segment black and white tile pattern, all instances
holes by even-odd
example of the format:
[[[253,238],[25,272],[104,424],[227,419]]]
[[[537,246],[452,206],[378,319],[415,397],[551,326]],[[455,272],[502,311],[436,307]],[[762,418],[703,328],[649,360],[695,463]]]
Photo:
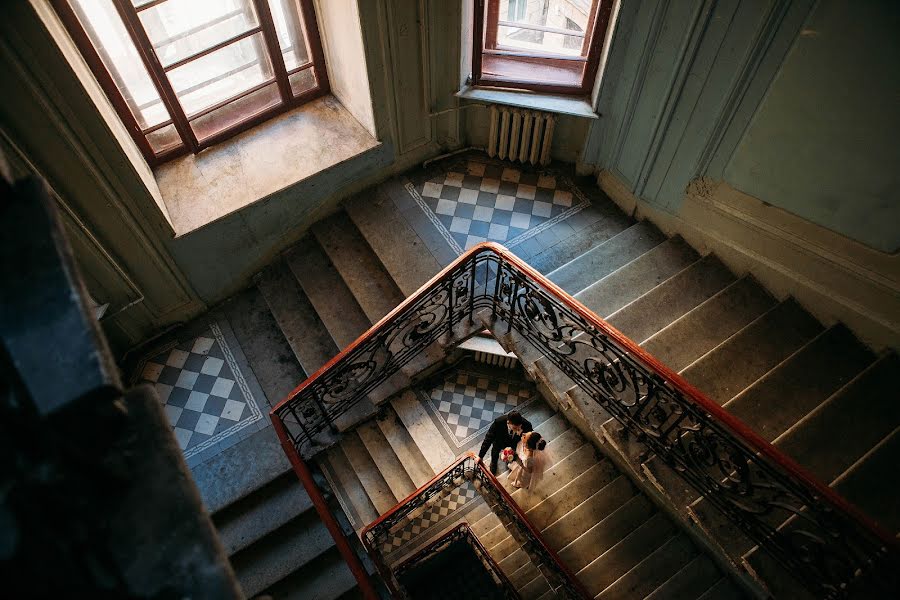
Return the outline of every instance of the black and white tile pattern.
[[[140,373],[140,381],[154,384],[180,447],[191,465],[190,459],[259,421],[263,417],[255,397],[247,383],[218,324],[212,322],[208,329],[196,337],[172,344],[145,362]]]
[[[458,370],[428,392],[428,400],[444,429],[456,443],[457,448],[463,448],[487,428],[494,419],[516,408],[520,408],[534,396],[533,390],[528,386],[465,370]]]
[[[407,546],[413,542],[420,546],[430,539],[430,534],[443,528],[438,526],[448,518],[456,519],[463,515],[462,510],[471,508],[472,501],[480,495],[471,481],[465,481],[458,486],[452,488],[445,493],[434,498],[422,509],[413,512],[394,529],[393,535],[382,547],[382,553],[388,555],[399,550],[408,550]]]
[[[548,171],[540,173],[521,170],[501,163],[494,164],[468,160],[463,167],[459,165],[416,186],[408,182],[407,190],[458,254],[483,241],[495,241],[512,248],[590,205],[589,201],[565,176]]]

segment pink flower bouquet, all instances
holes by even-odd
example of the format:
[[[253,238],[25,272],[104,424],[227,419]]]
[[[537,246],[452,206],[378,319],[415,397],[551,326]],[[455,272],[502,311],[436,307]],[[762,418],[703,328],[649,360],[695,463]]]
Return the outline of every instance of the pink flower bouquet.
[[[512,449],[508,447],[502,450],[500,454],[500,459],[507,463],[512,461],[514,457],[514,453]]]

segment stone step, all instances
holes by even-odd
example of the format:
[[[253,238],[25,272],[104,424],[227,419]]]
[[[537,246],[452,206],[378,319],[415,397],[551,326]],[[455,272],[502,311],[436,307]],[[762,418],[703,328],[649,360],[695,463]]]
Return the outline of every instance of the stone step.
[[[276,478],[254,493],[216,513],[213,520],[226,553],[230,556],[255,542],[311,508],[313,503],[292,470]]]
[[[510,554],[502,561],[497,564],[505,573],[514,572],[530,561],[529,557],[525,551],[521,549],[518,549]]]
[[[604,590],[596,597],[600,600],[624,600],[634,598],[644,598],[669,579],[675,575],[697,555],[697,551],[686,535],[678,534],[666,542],[650,555]]]
[[[859,342],[847,328],[839,324],[823,332],[763,377],[725,404],[725,408],[769,441],[775,439],[805,415],[814,409],[874,361],[874,356],[869,349]]]
[[[542,530],[561,518],[605,486],[618,474],[609,460],[605,460],[595,464],[585,471],[570,479],[559,479],[558,490],[544,500],[528,510],[528,516],[530,521]]]
[[[591,595],[596,596],[652,553],[675,534],[675,525],[661,513],[656,513],[615,545],[577,573],[578,577]]]
[[[401,303],[405,297],[382,264],[378,257],[346,213],[342,211],[314,224],[311,231],[352,293],[370,322],[375,323]]]
[[[821,324],[793,300],[787,300],[779,304],[687,367],[681,373],[684,378],[720,404],[725,403],[776,366],[819,333],[823,329]]]
[[[591,310],[602,317],[608,316],[675,275],[699,259],[698,253],[679,237],[673,237],[656,246],[578,293],[575,297]]]
[[[375,419],[358,426],[355,430],[372,459],[394,496],[398,501],[405,498],[417,488],[414,484],[403,465],[379,427]]]
[[[594,204],[567,220],[567,222],[594,221],[578,229],[576,233],[528,258],[528,263],[540,272],[546,274],[574,259],[625,230],[633,224],[634,220],[620,211],[612,202],[607,199]]]
[[[436,474],[430,465],[391,405],[386,405],[384,416],[377,419],[377,425],[399,460],[416,489],[427,483]]]
[[[543,575],[538,574],[532,581],[521,589],[520,593],[522,600],[535,600],[550,590],[550,587]]]
[[[713,255],[707,255],[605,318],[609,323],[631,339],[639,343],[647,339],[694,308],[707,300],[735,281],[734,275]]]
[[[702,554],[695,557],[687,564],[646,597],[646,600],[697,599],[718,582],[721,577],[719,570],[710,558]]]
[[[403,294],[408,297],[440,271],[442,267],[429,251],[422,240],[398,211],[394,209],[393,203],[380,186],[376,190],[368,191],[353,198],[345,203],[345,208],[351,219]]]
[[[666,237],[648,221],[643,221],[633,225],[601,244],[580,255],[548,274],[548,278],[570,294],[575,295],[599,280],[620,268],[654,247],[666,241]]]
[[[568,455],[559,460],[552,446],[548,444],[546,452],[552,452],[548,456],[551,461],[557,460],[546,471],[543,483],[532,490],[517,489],[511,496],[521,506],[527,510],[545,500],[550,496],[560,491],[562,487],[572,482],[577,477],[599,464],[608,462],[599,457],[593,445],[582,441],[582,445]],[[610,471],[610,477],[614,477],[616,473],[611,464],[605,464],[604,472]]]
[[[746,597],[740,591],[735,584],[728,579],[723,577],[698,598],[698,600],[736,600]]]
[[[251,546],[231,557],[230,561],[243,590],[248,597],[253,597],[334,546],[334,541],[327,529],[314,511],[308,511],[268,535]]]
[[[279,600],[332,600],[348,598],[356,588],[357,582],[337,549],[333,548],[317,557],[290,575],[270,587],[266,592],[270,597]]]
[[[339,351],[306,295],[285,263],[278,261],[257,276],[256,283],[283,335],[293,351],[294,355],[307,375],[314,373]]]
[[[543,528],[542,534],[549,545],[556,550],[562,549],[627,502],[634,496],[635,490],[629,479],[625,475],[620,475],[594,493],[557,520]]]
[[[893,390],[893,380],[900,371],[900,360],[894,353],[882,357],[824,403],[798,422],[774,442],[778,448],[793,458],[815,476],[826,483],[831,482],[900,425],[900,402],[896,401],[897,392]]]
[[[225,314],[240,347],[243,352],[267,399],[270,406],[274,406],[291,392],[307,375],[301,366],[265,300],[259,287],[253,286],[225,302],[221,309]],[[320,330],[324,336],[324,327]]]
[[[896,466],[900,457],[900,428],[897,428],[841,476],[833,485],[836,491],[876,521],[889,532],[895,535],[900,531],[900,504],[897,500],[900,496],[900,482],[896,476]]]
[[[456,456],[431,419],[414,392],[408,390],[401,395],[391,400],[391,404],[403,425],[433,471],[438,473],[448,466]]]
[[[346,432],[339,445],[372,503],[381,516],[397,504],[398,499],[393,493],[378,465],[374,461],[356,431]]]
[[[521,590],[529,583],[535,579],[540,573],[537,567],[533,563],[529,561],[514,572],[507,574],[510,582],[516,590]]]
[[[320,458],[320,463],[330,476],[333,488],[337,486],[336,493],[345,501],[344,509],[355,530],[358,531],[378,518],[379,514],[368,495],[350,463],[340,446],[336,445],[326,450],[324,462]]]
[[[652,517],[655,511],[654,507],[645,496],[638,494],[631,498],[607,516],[595,524],[567,545],[557,554],[575,573],[589,565],[596,559],[612,548]]]
[[[754,320],[775,304],[774,299],[750,277],[744,277],[693,309],[643,342],[642,347],[677,373]]]
[[[312,236],[306,236],[286,254],[285,260],[296,278],[338,349],[342,350],[353,342],[370,327],[371,323],[323,249]]]

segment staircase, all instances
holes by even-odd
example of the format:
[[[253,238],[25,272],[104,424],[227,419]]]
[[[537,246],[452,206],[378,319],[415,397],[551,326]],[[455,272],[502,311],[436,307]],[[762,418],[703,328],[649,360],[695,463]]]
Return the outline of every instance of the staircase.
[[[546,248],[526,243],[513,251],[754,428],[895,533],[900,528],[895,479],[889,476],[897,453],[900,409],[888,387],[888,374],[899,372],[896,354],[875,355],[840,324],[822,325],[792,299],[775,299],[750,277],[735,275],[713,256],[701,256],[680,238],[668,238],[647,222],[633,222],[595,188],[589,189],[591,222]],[[241,301],[259,311],[266,328],[291,356],[260,356],[253,368],[262,385],[289,370],[308,377],[436,273],[448,261],[397,209],[403,183],[394,179],[348,202],[342,211],[316,224],[304,239],[259,275]],[[541,489],[554,491],[546,496],[516,491],[513,495],[556,551],[596,598],[734,598],[743,594],[709,558],[618,469],[551,407],[540,401],[529,407],[527,415],[548,440],[556,463]],[[356,595],[355,583],[288,466],[282,463],[269,479],[226,504],[210,508],[248,598],[266,592],[277,598],[336,598]],[[340,443],[318,457],[324,487],[349,531],[358,531],[453,461],[454,454],[436,431],[411,391],[382,402],[362,402],[338,424],[343,433]],[[522,552],[516,552],[486,505],[465,518],[525,598],[549,597]],[[752,548],[725,548],[733,556],[743,556],[765,574]],[[550,382],[554,376],[540,360],[523,360],[531,372],[544,369]],[[269,362],[280,366],[265,375],[255,365]],[[693,499],[694,511],[703,512],[703,500]],[[644,467],[653,473],[654,459],[648,456]]]

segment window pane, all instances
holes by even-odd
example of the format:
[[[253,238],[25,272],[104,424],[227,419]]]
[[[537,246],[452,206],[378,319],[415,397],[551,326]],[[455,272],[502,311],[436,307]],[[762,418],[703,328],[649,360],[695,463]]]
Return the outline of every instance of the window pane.
[[[312,68],[309,68],[290,75],[289,80],[292,92],[295,97],[311,90],[317,87],[317,80]]]
[[[132,42],[111,0],[72,0],[71,5],[88,36],[142,130],[171,119]]]
[[[250,0],[211,0],[200,2],[193,0],[169,0],[139,13],[141,21],[152,43],[163,66],[167,66],[206,49],[234,36],[252,29],[259,24]]]
[[[151,147],[157,155],[165,151],[173,149],[182,145],[181,139],[174,125],[171,124],[145,135]]]
[[[168,75],[175,91],[187,115],[190,116],[273,78],[273,69],[267,54],[262,33],[257,33],[170,71]]]
[[[310,61],[308,48],[305,36],[305,29],[301,14],[295,0],[268,0],[281,50],[283,55],[286,68],[289,71]]]
[[[190,123],[197,137],[200,142],[216,134],[240,123],[256,115],[279,105],[281,101],[278,85],[274,83],[265,87],[195,119]]]
[[[574,56],[582,56],[583,43],[593,2],[586,0],[500,0],[499,20],[497,32],[497,48],[522,52]]]

